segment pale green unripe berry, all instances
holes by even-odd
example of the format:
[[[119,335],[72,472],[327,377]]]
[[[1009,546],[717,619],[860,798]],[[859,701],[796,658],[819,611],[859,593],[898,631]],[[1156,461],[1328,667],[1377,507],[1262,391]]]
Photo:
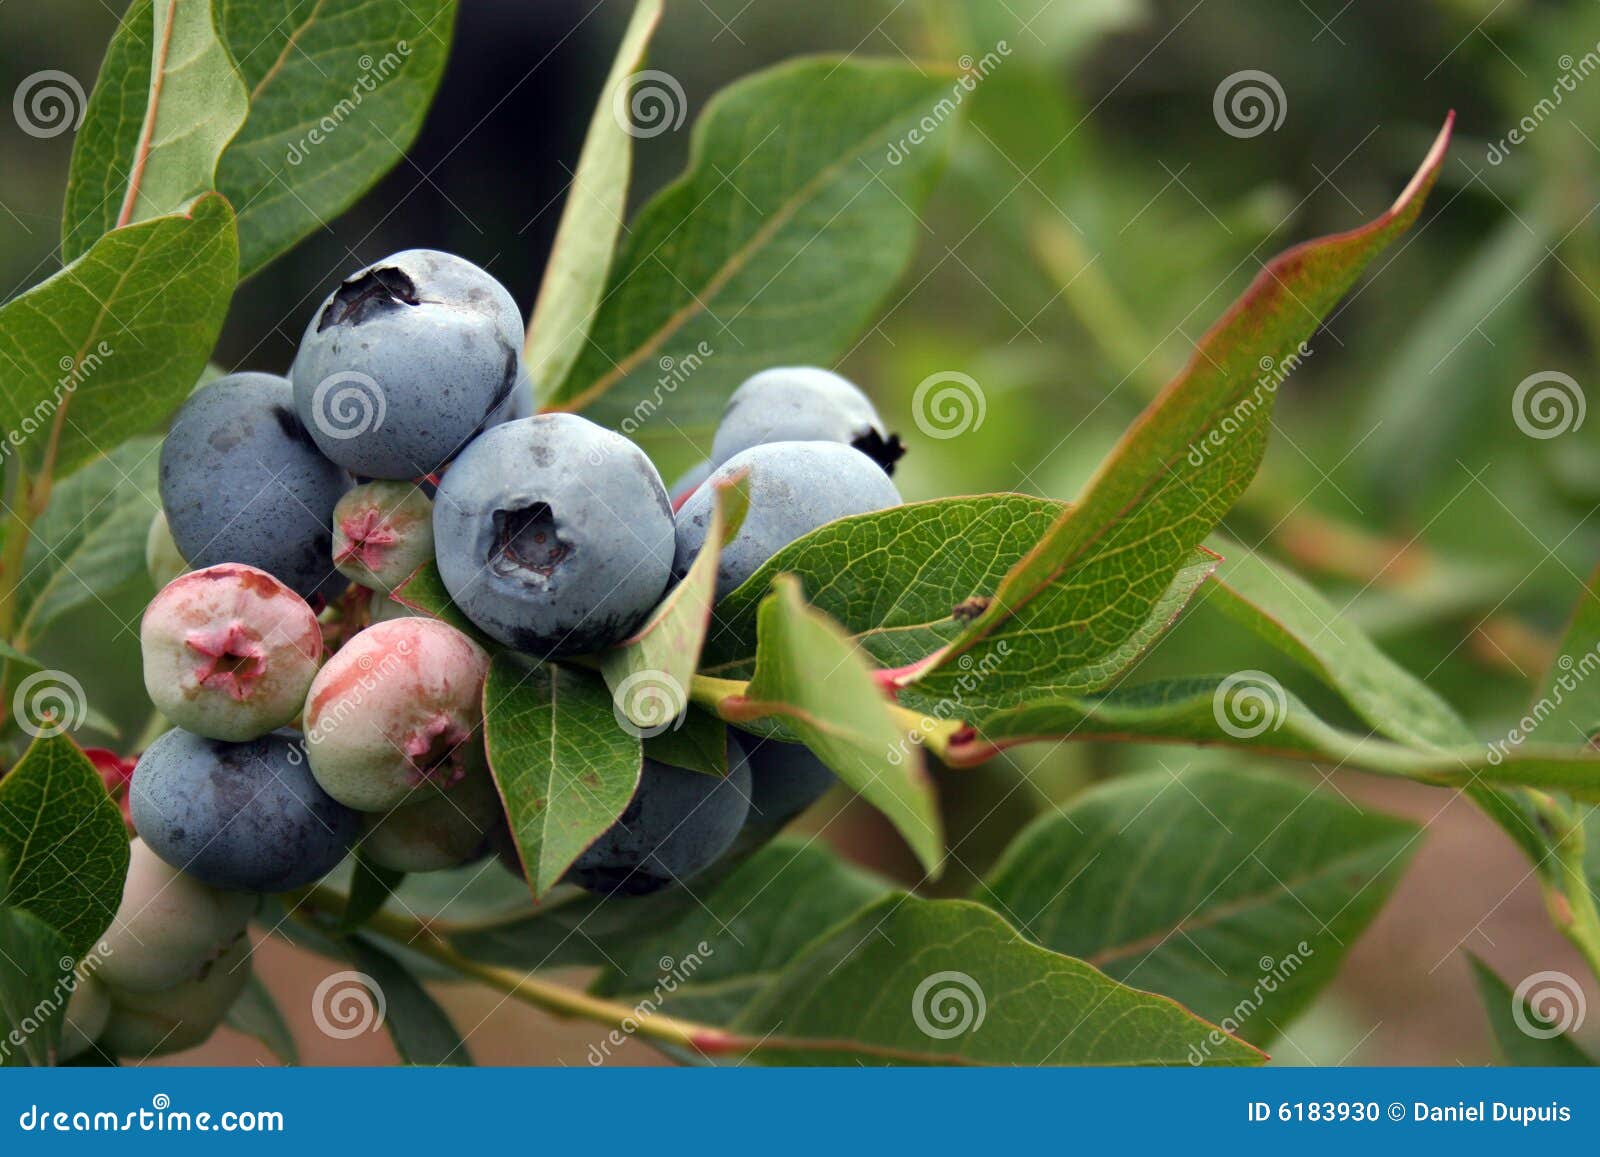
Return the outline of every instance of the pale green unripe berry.
[[[166,864],[140,839],[131,843],[129,868],[119,909],[94,954],[99,961],[94,978],[112,990],[130,993],[156,992],[195,980],[243,937],[245,927],[256,909],[258,898],[248,893],[224,892],[210,887]]]
[[[338,570],[357,584],[378,590],[391,591],[435,555],[432,523],[433,503],[419,487],[409,482],[375,481],[356,486],[340,498],[333,511],[333,561]]]
[[[383,814],[369,814],[361,848],[368,858],[382,867],[409,873],[443,870],[469,862],[488,850],[490,835],[504,817],[498,792],[486,767],[471,770],[463,780],[440,798],[408,803]]]
[[[111,1001],[107,988],[92,976],[85,974],[81,964],[75,974],[74,986],[65,1009],[59,1059],[69,1060],[87,1051],[105,1030],[111,1013]]]
[[[162,991],[134,993],[111,989],[111,1013],[98,1045],[116,1056],[140,1059],[186,1050],[205,1042],[220,1024],[251,976],[251,946],[247,937],[240,936],[223,955],[210,962],[203,975]]]

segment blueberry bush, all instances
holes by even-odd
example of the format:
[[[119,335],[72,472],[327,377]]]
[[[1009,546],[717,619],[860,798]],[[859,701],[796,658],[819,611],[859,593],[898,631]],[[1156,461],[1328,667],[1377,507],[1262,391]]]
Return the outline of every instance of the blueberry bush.
[[[664,0],[638,0],[596,101],[536,300],[521,303],[474,262],[420,247],[348,267],[323,301],[308,293],[298,353],[286,378],[212,360],[236,287],[350,206],[407,153],[440,82],[456,12],[447,0],[134,0],[105,55],[73,145],[57,271],[0,306],[5,523],[0,534],[0,1004],[6,1064],[128,1063],[198,1045],[225,1021],[293,1063],[299,1051],[254,951],[272,936],[325,958],[410,1064],[470,1064],[469,1042],[434,997],[443,984],[475,984],[694,1064],[1257,1064],[1325,986],[1402,877],[1418,828],[1288,772],[1294,762],[1410,781],[1467,797],[1524,852],[1555,924],[1591,968],[1600,968],[1600,915],[1585,820],[1600,795],[1600,680],[1584,684],[1600,624],[1600,580],[1591,580],[1533,696],[1539,734],[1495,742],[1344,618],[1315,585],[1229,535],[1272,436],[1279,389],[1309,357],[1337,361],[1321,330],[1373,269],[1404,262],[1451,150],[1451,114],[1382,212],[1267,259],[1071,495],[982,494],[903,502],[893,475],[903,460],[956,461],[946,433],[986,399],[961,372],[924,381],[912,431],[834,369],[899,290],[927,228],[922,215],[962,134],[1022,132],[1030,80],[979,92],[1009,45],[999,5],[970,5],[945,31],[988,55],[936,66],[893,57],[802,57],[736,81],[699,110],[685,172],[629,213],[635,147],[686,113],[674,79],[645,60]],[[937,788],[1032,743],[1212,747],[1223,757],[1182,773],[1115,776],[1014,830],[991,867],[962,880]],[[137,619],[150,724],[124,735],[48,655],[51,630],[147,571],[156,591]],[[830,791],[854,796],[902,840],[921,877],[898,881],[786,827]],[[1491,1030],[1514,1061],[1589,1063],[1530,994],[1476,963]],[[1243,639],[1273,657],[1274,670],[1148,672],[1145,659],[1198,599],[1209,605],[1219,654]],[[1044,230],[1034,242],[1069,267],[1072,239]],[[317,62],[350,57],[364,69],[355,87]]]

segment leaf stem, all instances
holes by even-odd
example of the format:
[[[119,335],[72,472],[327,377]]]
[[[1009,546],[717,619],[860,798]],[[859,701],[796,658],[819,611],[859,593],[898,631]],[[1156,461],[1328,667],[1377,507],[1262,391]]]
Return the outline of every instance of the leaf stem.
[[[1600,915],[1585,870],[1586,834],[1582,818],[1561,802],[1543,792],[1529,791],[1529,795],[1541,820],[1549,829],[1560,881],[1542,879],[1547,908],[1555,925],[1582,954],[1592,973],[1600,979]]]
[[[587,1020],[668,1045],[691,1049],[707,1057],[749,1052],[760,1046],[759,1040],[697,1022],[689,1021],[611,1001],[509,969],[477,962],[452,949],[426,923],[381,910],[368,919],[365,926],[469,978],[475,979],[531,1006],[561,1017]],[[327,889],[314,888],[300,895],[306,907],[336,917],[343,909],[343,898]]]

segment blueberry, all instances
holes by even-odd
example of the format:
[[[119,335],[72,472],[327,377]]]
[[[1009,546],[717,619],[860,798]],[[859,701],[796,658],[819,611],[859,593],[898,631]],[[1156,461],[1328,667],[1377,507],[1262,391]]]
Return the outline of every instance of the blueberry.
[[[406,250],[349,276],[319,308],[303,336],[291,373],[298,413],[324,454],[356,474],[371,478],[410,479],[437,472],[483,428],[511,414],[523,333],[521,314],[508,292],[488,273],[462,258],[432,250]]]
[[[111,1011],[100,1039],[101,1048],[114,1055],[141,1059],[185,1050],[205,1042],[220,1024],[247,983],[251,973],[251,946],[247,937],[241,936],[227,951],[209,964],[200,977],[156,992],[128,992],[114,988],[110,989]]]
[[[304,600],[268,573],[242,564],[226,563],[181,575],[161,590],[148,606],[142,618],[140,634],[146,690],[155,706],[170,722],[206,737],[235,741],[250,740],[291,722],[299,714],[322,653],[323,637],[315,614]]]
[[[340,499],[333,512],[333,561],[340,571],[354,582],[375,590],[392,591],[433,556],[432,502],[420,488],[408,482],[374,481],[357,485]]]
[[[622,816],[579,857],[567,874],[567,879],[595,893],[644,896],[690,878],[714,863],[734,841],[746,819],[751,791],[751,773],[742,752],[730,745],[730,768],[725,778],[681,769],[645,757],[638,787]]]
[[[195,392],[180,409],[163,444],[160,461],[160,494],[172,538],[181,557],[197,569],[223,562],[246,563],[274,575],[305,598],[336,596],[348,583],[330,564],[332,508],[350,483],[344,472],[321,455],[295,414],[292,388],[284,378],[245,372],[221,378]]]
[[[644,453],[625,438],[572,414],[550,414],[506,423],[481,435],[450,468],[439,488],[434,511],[435,546],[442,579],[456,605],[481,629],[506,646],[543,656],[591,653],[620,641],[641,623],[663,594],[670,578],[674,536],[672,513],[660,477]]]
[[[312,682],[303,713],[307,753],[316,782],[336,800],[359,811],[386,812],[404,803],[424,800],[417,789],[448,790],[484,764],[482,729],[482,691],[489,659],[483,650],[461,632],[432,618],[404,617],[372,625],[356,635],[330,659]]]
[[[888,474],[905,451],[898,437],[888,434],[871,401],[858,388],[840,375],[815,367],[781,367],[763,371],[746,380],[729,399],[714,439],[711,461],[719,466],[740,452],[760,444],[788,441],[825,441],[853,446],[874,460]]]
[[[835,773],[804,745],[776,741],[741,732],[734,734],[734,739],[744,753],[750,766],[751,794],[747,827],[775,830],[819,800],[838,781]]]
[[[837,518],[889,508],[902,501],[892,482],[872,460],[848,446],[830,442],[780,442],[763,444],[738,453],[716,471],[682,506],[677,516],[674,575],[685,574],[703,545],[712,511],[713,484],[747,473],[749,508],[740,529],[721,551],[715,595],[720,599],[749,579],[771,556],[796,539]]]
[[[463,865],[492,850],[491,835],[505,819],[498,791],[486,767],[479,766],[443,796],[403,804],[386,813],[369,814],[361,846],[364,855],[377,865],[401,872],[429,872]]]
[[[360,832],[360,815],[329,797],[313,779],[297,735],[283,730],[246,743],[226,743],[174,729],[160,736],[140,757],[132,782],[132,817],[142,839],[164,860],[211,887],[234,891],[273,893],[295,889],[321,878],[341,861]]]
[[[117,912],[93,955],[97,963],[94,976],[106,986],[125,992],[150,992],[168,989],[198,978],[244,934],[247,923],[257,909],[258,897],[244,892],[216,890],[164,860],[141,838],[131,842],[129,866]]]

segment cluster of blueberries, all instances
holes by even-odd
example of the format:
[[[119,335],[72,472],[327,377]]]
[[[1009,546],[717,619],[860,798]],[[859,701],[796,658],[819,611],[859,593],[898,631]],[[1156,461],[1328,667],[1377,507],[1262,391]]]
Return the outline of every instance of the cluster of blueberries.
[[[160,456],[161,512],[152,527],[147,557],[161,587],[140,625],[146,690],[173,727],[140,756],[130,782],[133,865],[95,985],[109,1010],[99,1023],[79,1009],[69,1034],[130,1055],[187,1047],[210,1033],[246,980],[244,929],[259,894],[289,891],[319,880],[358,845],[370,862],[402,873],[452,868],[492,853],[522,872],[483,747],[482,691],[490,657],[474,639],[391,598],[397,587],[432,559],[455,605],[491,640],[540,660],[598,652],[628,639],[693,562],[706,538],[716,486],[743,479],[750,509],[719,559],[717,598],[737,588],[780,548],[828,521],[900,503],[890,475],[902,451],[862,392],[838,375],[815,368],[775,368],[752,376],[731,397],[708,458],[668,490],[647,456],[626,438],[567,412],[532,415],[532,390],[520,365],[521,315],[507,291],[478,266],[446,253],[412,249],[348,277],[315,311],[288,377],[237,373],[201,386],[175,416]],[[628,809],[571,867],[568,881],[602,894],[648,894],[706,869],[746,831],[771,832],[826,792],[834,776],[804,748],[734,733],[725,778],[647,760]]]

